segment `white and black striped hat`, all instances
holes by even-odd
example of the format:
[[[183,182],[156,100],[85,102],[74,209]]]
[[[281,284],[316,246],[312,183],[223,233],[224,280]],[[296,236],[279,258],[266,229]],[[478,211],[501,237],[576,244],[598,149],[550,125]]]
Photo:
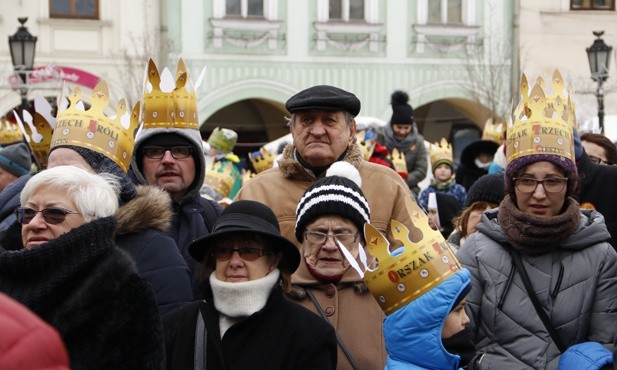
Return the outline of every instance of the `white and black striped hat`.
[[[336,215],[346,218],[355,224],[362,233],[365,222],[370,222],[370,207],[361,189],[361,179],[358,170],[348,162],[339,161],[332,164],[326,173],[326,177],[316,181],[308,188],[299,202],[296,211],[296,219],[295,234],[299,242],[302,243],[307,225],[318,217],[326,215]]]

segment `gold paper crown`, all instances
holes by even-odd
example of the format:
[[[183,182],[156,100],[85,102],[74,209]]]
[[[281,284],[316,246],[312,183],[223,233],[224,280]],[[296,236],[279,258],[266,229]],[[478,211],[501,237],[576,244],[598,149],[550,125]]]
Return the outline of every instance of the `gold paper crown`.
[[[504,133],[506,129],[506,124],[501,122],[499,123],[494,123],[493,119],[489,118],[486,122],[483,131],[482,140],[489,140],[497,143],[501,145],[504,140]]]
[[[23,141],[24,138],[22,132],[16,123],[13,123],[8,120],[3,118],[0,122],[0,146],[4,146],[12,144]]]
[[[149,59],[147,70],[147,80],[144,85],[143,100],[144,109],[143,122],[143,128],[171,127],[176,128],[188,128],[199,129],[199,124],[197,110],[196,90],[202,80],[205,70],[204,68],[195,86],[190,79],[184,62],[181,57],[178,61],[175,81],[167,67],[160,74],[153,60]]]
[[[363,154],[363,159],[368,160],[372,156],[375,146],[375,141],[370,139],[366,139],[366,130],[356,132],[356,141],[361,150]]]
[[[256,176],[256,173],[254,173],[248,169],[244,171],[242,175],[242,184],[246,184],[249,181],[254,177]]]
[[[114,118],[108,117],[103,111],[109,104],[109,93],[106,81],[100,81],[93,90],[91,96],[91,109],[84,110],[80,87],[76,87],[71,91],[69,96],[70,106],[64,110],[58,112],[55,128],[53,132],[50,149],[59,146],[73,145],[86,148],[102,154],[111,159],[123,169],[124,173],[128,171],[134,147],[134,136],[139,120],[140,102],[136,104],[131,114],[127,114],[126,100],[122,99],[116,104],[116,114]]]
[[[230,161],[216,161],[213,165],[211,169],[207,171],[204,180],[204,184],[219,194],[221,198],[228,197],[230,193],[237,176],[241,176],[237,173],[233,174],[233,163]],[[219,199],[214,199],[218,201]]]
[[[367,270],[364,276],[364,281],[386,315],[391,314],[422,295],[461,269],[460,265],[453,252],[439,231],[434,230],[430,227],[428,217],[420,207],[409,197],[405,197],[405,204],[412,223],[412,231],[396,220],[390,220],[391,231],[395,239],[403,243],[404,250],[393,256],[389,249],[390,244],[385,236],[369,223],[365,224],[364,229],[367,251],[378,260],[379,264],[375,270]]]
[[[430,157],[431,165],[435,165],[439,161],[447,161],[451,163],[453,162],[453,155],[452,148],[445,138],[442,138],[439,143],[436,142],[430,145]]]
[[[263,147],[258,151],[249,153],[249,159],[251,162],[256,173],[260,173],[268,169],[272,168],[274,161],[275,157],[271,155],[269,151]]]
[[[52,137],[52,132],[55,127],[56,121],[52,114],[52,108],[49,102],[41,95],[35,95],[34,102],[35,113],[33,118],[26,109],[23,113],[25,124],[20,119],[16,113],[15,115],[19,126],[32,152],[36,158],[40,170],[47,168],[47,158],[49,154]]]
[[[522,99],[514,111],[513,124],[508,129],[506,148],[506,162],[510,163],[514,159],[530,155],[545,154],[562,156],[574,162],[573,128],[576,124],[575,111],[572,99],[572,89],[570,85],[566,93],[560,72],[556,69],[553,75],[552,84],[554,93],[550,95],[546,94],[544,87],[544,80],[539,77],[529,94],[529,86],[526,76],[522,74],[521,85]]]
[[[395,148],[394,147],[387,157],[391,160],[394,166],[396,171],[400,173],[408,173],[408,171],[405,157],[405,153],[401,151],[399,153],[398,149]]]

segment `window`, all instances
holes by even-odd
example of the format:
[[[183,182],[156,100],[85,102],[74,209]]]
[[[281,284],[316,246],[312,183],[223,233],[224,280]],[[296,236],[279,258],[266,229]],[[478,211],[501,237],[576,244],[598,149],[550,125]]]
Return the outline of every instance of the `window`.
[[[264,0],[226,0],[225,8],[226,12],[225,13],[226,17],[239,17],[244,18],[253,17],[257,17],[264,18]]]
[[[329,0],[329,20],[341,20],[347,22],[351,20],[356,21],[362,21],[365,19],[364,12],[364,0]]]
[[[99,19],[99,0],[50,0],[49,4],[50,12],[50,18],[70,18],[93,19]]]
[[[570,10],[604,10],[615,11],[615,0],[570,0]]]
[[[462,24],[462,0],[428,0],[428,23],[433,24]]]

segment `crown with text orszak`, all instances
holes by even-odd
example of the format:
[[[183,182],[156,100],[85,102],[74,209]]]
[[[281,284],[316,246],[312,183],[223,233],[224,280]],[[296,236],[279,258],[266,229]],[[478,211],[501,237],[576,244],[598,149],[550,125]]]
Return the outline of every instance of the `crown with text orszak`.
[[[49,154],[52,137],[52,133],[56,124],[56,120],[52,113],[52,107],[45,97],[37,94],[34,98],[34,110],[35,108],[34,118],[26,109],[22,112],[24,119],[23,123],[17,114],[15,114],[19,128],[20,128],[33,154],[36,158],[40,170],[47,168],[47,158]]]
[[[272,168],[275,158],[268,150],[261,146],[260,150],[254,152],[250,152],[248,156],[251,163],[256,173],[260,173],[268,169]]]
[[[430,150],[429,150],[431,165],[434,167],[442,163],[448,163],[451,167],[453,163],[453,154],[452,147],[445,138],[441,138],[440,142],[436,142],[430,145]]]
[[[506,124],[501,122],[497,123],[493,121],[493,118],[489,118],[486,122],[483,131],[482,140],[487,140],[495,142],[501,145],[504,141],[504,135],[506,128]]]
[[[196,90],[201,83],[205,72],[205,67],[195,84],[190,80],[184,61],[181,57],[178,61],[175,79],[166,66],[160,74],[153,60],[149,59],[142,98],[143,110],[143,128],[163,128],[199,129]]]
[[[80,89],[77,85],[68,95],[69,107],[63,110],[59,107],[56,119],[56,126],[53,132],[50,149],[60,146],[65,146],[69,145],[83,147],[105,155],[119,165],[124,172],[128,171],[134,147],[135,133],[139,122],[140,102],[136,104],[132,111],[128,113],[126,101],[122,99],[116,104],[114,116],[108,116],[104,111],[110,104],[108,84],[102,79],[92,91],[90,99],[91,108],[86,110]]]
[[[9,121],[3,117],[0,121],[0,146],[5,146],[17,143],[23,141],[24,138],[22,133],[17,124]]]
[[[515,159],[530,155],[544,154],[561,156],[574,162],[573,130],[576,125],[575,112],[571,84],[566,91],[563,79],[559,71],[555,70],[552,79],[552,94],[548,93],[544,81],[540,76],[529,93],[529,85],[526,77],[523,73],[521,80],[521,91],[522,99],[514,110],[511,124],[507,130],[506,153],[506,160],[508,164]]]

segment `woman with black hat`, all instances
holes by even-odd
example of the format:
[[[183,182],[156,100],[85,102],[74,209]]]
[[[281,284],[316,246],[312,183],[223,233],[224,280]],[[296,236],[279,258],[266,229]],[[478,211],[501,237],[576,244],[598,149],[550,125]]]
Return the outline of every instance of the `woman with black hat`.
[[[255,201],[242,200],[233,203],[224,210],[217,221],[212,233],[193,242],[189,248],[190,255],[201,263],[203,281],[202,286],[205,300],[189,304],[168,314],[163,317],[166,339],[167,369],[173,369],[334,369],[336,365],[336,341],[334,331],[331,326],[309,311],[287,300],[282,293],[289,286],[290,276],[299,265],[300,255],[294,244],[281,236],[278,221],[270,208]]]

